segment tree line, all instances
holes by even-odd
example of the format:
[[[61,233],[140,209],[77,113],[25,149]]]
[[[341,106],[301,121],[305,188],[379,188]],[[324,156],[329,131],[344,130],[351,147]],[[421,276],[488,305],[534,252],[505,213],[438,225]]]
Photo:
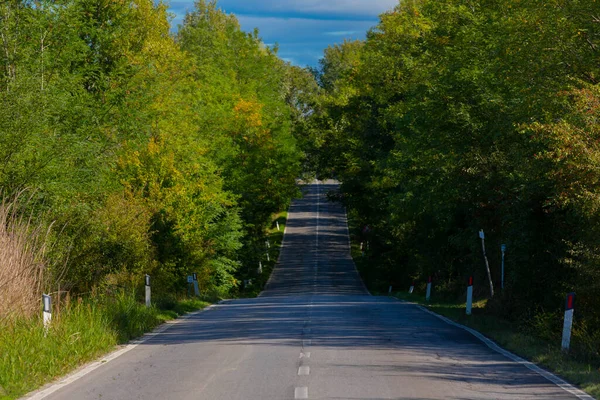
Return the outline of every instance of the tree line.
[[[257,32],[244,33],[235,17],[220,10],[214,1],[198,0],[174,34],[166,3],[144,0],[7,0],[0,3],[0,186],[3,198],[19,203],[19,213],[48,229],[44,260],[36,261],[45,272],[44,285],[86,294],[104,287],[142,284],[142,274],[151,274],[157,291],[172,292],[185,288],[185,276],[197,271],[201,290],[223,296],[236,291],[249,263],[257,264],[258,254],[264,253],[264,235],[273,214],[285,208],[297,191],[295,179],[300,176],[303,157],[293,133],[301,115],[297,109],[297,78],[309,74],[278,59],[276,48],[265,45]]]
[[[378,24],[368,32],[366,41],[349,41],[328,48],[315,75],[319,86],[306,92],[313,111],[302,127],[300,140],[308,143],[311,165],[323,175],[340,178],[342,198],[360,228],[368,226],[357,240],[369,242],[370,267],[362,273],[373,287],[383,290],[390,286],[408,289],[412,281],[424,282],[431,275],[439,295],[455,299],[463,298],[467,277],[474,275],[480,297],[490,297],[479,232],[483,228],[496,296],[487,303],[487,311],[517,320],[554,340],[560,335],[565,294],[574,291],[577,295],[576,337],[581,352],[597,359],[600,340],[600,239],[600,129],[600,92],[598,81],[600,74],[600,4],[590,1],[404,0],[392,10],[382,15]],[[500,244],[507,244],[505,289],[500,291]]]

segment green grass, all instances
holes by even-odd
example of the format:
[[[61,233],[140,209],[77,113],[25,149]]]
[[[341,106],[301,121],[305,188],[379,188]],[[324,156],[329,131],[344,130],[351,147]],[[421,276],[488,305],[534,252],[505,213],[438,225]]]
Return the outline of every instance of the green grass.
[[[420,304],[436,313],[480,332],[504,348],[549,370],[561,376],[568,381],[578,386],[592,396],[600,397],[600,371],[589,363],[579,361],[561,351],[560,344],[543,340],[531,333],[523,331],[517,324],[490,314],[485,309],[487,299],[474,302],[471,316],[467,316],[465,312],[466,303],[426,302],[423,294],[409,294],[405,292],[393,292],[393,296],[400,299]]]
[[[15,399],[33,390],[114,349],[117,344],[124,343],[149,331],[165,321],[173,319],[182,314],[204,308],[208,303],[198,300],[187,300],[170,302],[170,307],[164,308],[153,307],[148,308],[137,302],[133,294],[120,293],[109,300],[89,300],[71,306],[62,312],[59,318],[54,318],[47,332],[39,319],[15,321],[0,326],[0,399]]]

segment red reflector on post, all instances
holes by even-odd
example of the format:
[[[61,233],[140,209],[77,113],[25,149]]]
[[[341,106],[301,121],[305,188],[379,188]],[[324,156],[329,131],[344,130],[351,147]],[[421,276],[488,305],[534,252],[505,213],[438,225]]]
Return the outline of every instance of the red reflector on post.
[[[469,277],[468,282],[468,286],[473,286],[473,277],[471,277],[473,276]]]
[[[433,277],[429,276],[428,281],[428,283],[431,283],[432,282],[432,278]]]
[[[574,300],[575,294],[574,292],[568,294],[566,300],[566,304],[565,308],[566,310],[570,310],[574,309]]]

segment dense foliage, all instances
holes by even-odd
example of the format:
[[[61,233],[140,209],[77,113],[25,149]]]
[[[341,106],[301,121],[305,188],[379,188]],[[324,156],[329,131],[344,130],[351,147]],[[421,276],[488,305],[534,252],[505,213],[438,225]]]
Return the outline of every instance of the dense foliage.
[[[279,59],[275,50],[265,46],[256,33],[243,33],[235,17],[224,13],[212,2],[198,1],[174,36],[165,3],[148,0],[7,0],[0,3],[0,185],[3,197],[12,198],[26,189],[25,213],[47,225],[53,224],[47,280],[55,287],[59,281],[63,288],[86,292],[108,284],[142,283],[141,274],[152,274],[156,290],[173,291],[185,288],[185,275],[197,271],[202,291],[224,294],[236,288],[245,264],[255,265],[264,250],[264,232],[273,213],[283,209],[296,193],[295,178],[300,174],[301,156],[293,136],[296,109],[289,100],[293,68]]]
[[[593,337],[590,354],[597,354],[600,323],[598,300],[600,293],[599,225],[600,207],[599,143],[600,91],[599,87],[600,3],[593,1],[406,0],[384,15],[363,42],[348,42],[328,48],[317,76],[322,90],[312,98],[314,111],[305,131],[316,138],[312,159],[323,175],[339,176],[343,198],[364,231],[360,240],[369,242],[369,256],[376,260],[366,275],[377,286],[408,287],[411,281],[433,276],[437,290],[456,297],[463,296],[467,276],[475,275],[481,297],[490,295],[478,231],[483,228],[496,296],[487,304],[490,310],[531,323],[549,324],[540,330],[560,335],[560,313],[566,292],[577,291],[578,329]],[[506,243],[506,290],[500,291],[500,243]]]

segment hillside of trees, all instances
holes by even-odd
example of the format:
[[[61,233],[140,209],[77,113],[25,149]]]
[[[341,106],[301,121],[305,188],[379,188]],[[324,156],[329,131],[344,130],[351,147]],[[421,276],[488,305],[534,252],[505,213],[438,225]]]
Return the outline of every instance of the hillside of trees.
[[[185,292],[187,275],[197,271],[201,292],[223,296],[236,292],[249,270],[254,271],[265,246],[264,235],[274,213],[285,209],[298,190],[295,180],[302,173],[302,155],[293,134],[303,113],[298,110],[298,84],[312,75],[277,58],[276,48],[268,48],[256,33],[244,33],[235,17],[219,10],[215,2],[199,0],[174,35],[166,3],[149,0],[7,0],[0,3],[0,182],[4,228],[0,234],[0,318],[8,313],[38,315],[41,290],[85,294],[143,285],[143,274],[151,274],[155,293]]]
[[[388,285],[408,289],[412,281],[423,284],[432,275],[437,298],[463,299],[467,276],[475,275],[477,297],[491,297],[478,231],[484,230],[495,295],[486,305],[489,312],[515,320],[559,344],[565,295],[573,291],[577,293],[574,347],[587,357],[599,358],[600,340],[600,129],[598,123],[600,115],[600,3],[591,1],[406,0],[380,17],[380,22],[368,33],[366,41],[348,42],[328,48],[317,72],[319,87],[310,94],[312,114],[303,127],[301,140],[311,144],[311,164],[324,176],[337,176],[342,183],[341,196],[359,227],[369,226],[368,234],[357,232],[357,241],[369,242],[370,269],[362,272],[374,289],[387,290]],[[507,244],[505,290],[500,290],[501,244]]]

